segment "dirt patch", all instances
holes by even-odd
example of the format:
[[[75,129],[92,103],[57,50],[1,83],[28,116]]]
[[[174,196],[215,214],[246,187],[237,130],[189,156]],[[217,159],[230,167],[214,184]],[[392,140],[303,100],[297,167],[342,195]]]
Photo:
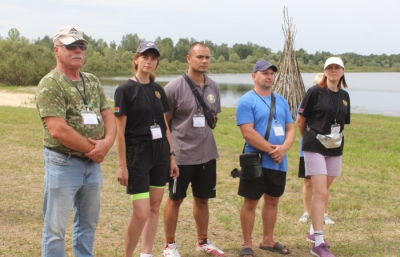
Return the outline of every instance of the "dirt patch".
[[[34,94],[16,93],[11,93],[3,91],[0,91],[0,106],[5,106],[22,107],[35,108],[34,98]]]

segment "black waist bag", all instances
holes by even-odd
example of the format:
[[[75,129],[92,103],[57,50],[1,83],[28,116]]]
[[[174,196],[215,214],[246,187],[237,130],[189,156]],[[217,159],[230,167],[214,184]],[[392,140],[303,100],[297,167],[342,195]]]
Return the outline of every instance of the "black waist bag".
[[[247,180],[252,180],[257,179],[262,177],[262,169],[261,162],[260,153],[244,153],[240,155],[240,156],[241,176],[242,179]]]

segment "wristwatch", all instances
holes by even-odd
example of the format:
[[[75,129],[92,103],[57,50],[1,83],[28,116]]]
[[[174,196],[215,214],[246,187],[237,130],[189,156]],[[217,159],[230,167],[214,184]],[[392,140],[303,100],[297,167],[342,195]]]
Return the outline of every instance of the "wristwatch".
[[[176,156],[174,152],[175,151],[173,151],[169,153],[169,156]]]

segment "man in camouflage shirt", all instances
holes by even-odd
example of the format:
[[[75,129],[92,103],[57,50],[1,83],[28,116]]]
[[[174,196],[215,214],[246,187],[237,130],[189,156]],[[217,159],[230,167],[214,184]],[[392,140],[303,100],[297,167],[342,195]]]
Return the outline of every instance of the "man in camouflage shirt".
[[[36,104],[44,129],[44,164],[45,172],[43,209],[44,219],[44,227],[42,237],[42,256],[54,256],[61,257],[66,256],[64,238],[72,205],[74,212],[73,231],[72,240],[75,256],[94,256],[92,251],[96,226],[99,220],[100,206],[100,194],[103,178],[100,167],[101,163],[114,143],[116,128],[114,117],[99,81],[94,75],[78,71],[84,63],[85,52],[88,42],[84,39],[80,30],[75,27],[69,26],[61,28],[54,38],[54,46],[53,50],[57,61],[57,66],[40,81],[36,93]]]

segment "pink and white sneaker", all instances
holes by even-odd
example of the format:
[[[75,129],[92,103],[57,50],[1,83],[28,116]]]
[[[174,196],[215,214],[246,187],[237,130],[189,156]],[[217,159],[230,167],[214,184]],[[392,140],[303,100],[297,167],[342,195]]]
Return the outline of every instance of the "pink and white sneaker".
[[[214,245],[212,243],[209,239],[207,239],[207,243],[202,245],[201,245],[197,243],[197,251],[202,251],[207,253],[213,256],[222,257],[227,255],[221,250]]]

